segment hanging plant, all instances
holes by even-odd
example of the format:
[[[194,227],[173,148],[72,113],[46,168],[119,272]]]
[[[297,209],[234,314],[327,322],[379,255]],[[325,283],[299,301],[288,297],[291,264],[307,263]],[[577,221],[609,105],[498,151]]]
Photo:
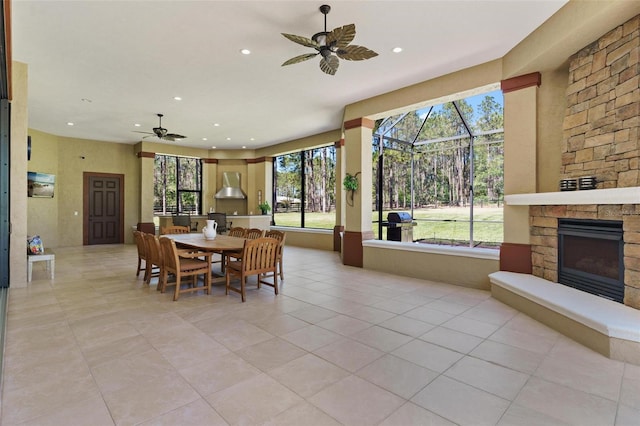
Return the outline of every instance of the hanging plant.
[[[343,185],[345,190],[351,191],[355,191],[358,189],[359,183],[357,179],[357,174],[361,173],[359,172],[354,175],[347,173],[343,181]]]
[[[360,172],[358,172],[353,175],[347,173],[343,181],[343,186],[345,190],[349,191],[350,199],[350,203],[348,198],[347,201],[348,205],[353,206],[354,204],[354,193],[358,190],[359,184],[357,177]]]

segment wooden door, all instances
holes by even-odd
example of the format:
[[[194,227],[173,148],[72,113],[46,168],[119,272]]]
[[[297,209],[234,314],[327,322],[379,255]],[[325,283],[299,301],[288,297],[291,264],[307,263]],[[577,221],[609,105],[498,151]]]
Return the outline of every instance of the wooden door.
[[[124,175],[84,172],[84,233],[83,240],[86,245],[123,243],[124,193]]]

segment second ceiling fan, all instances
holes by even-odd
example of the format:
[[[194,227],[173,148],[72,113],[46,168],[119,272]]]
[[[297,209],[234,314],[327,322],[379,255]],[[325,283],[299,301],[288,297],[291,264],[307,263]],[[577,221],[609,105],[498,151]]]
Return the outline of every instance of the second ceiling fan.
[[[299,63],[310,59],[321,54],[320,66],[321,70],[327,74],[334,75],[339,67],[339,58],[346,60],[363,60],[373,58],[379,54],[363,46],[349,44],[355,37],[356,33],[355,24],[350,24],[333,29],[331,32],[327,32],[327,15],[332,8],[328,5],[322,5],[319,9],[324,16],[324,31],[314,34],[310,39],[305,37],[291,34],[282,33],[283,36],[292,41],[301,45],[315,49],[318,53],[308,53],[294,57],[283,63],[282,66]]]
[[[143,139],[148,137],[155,136],[162,140],[174,142],[182,140],[187,138],[186,136],[174,133],[168,133],[167,129],[162,127],[162,120],[163,114],[158,113],[157,115],[159,118],[159,126],[152,128],[153,132],[147,132],[135,131],[138,133],[142,133],[150,135],[143,137]]]

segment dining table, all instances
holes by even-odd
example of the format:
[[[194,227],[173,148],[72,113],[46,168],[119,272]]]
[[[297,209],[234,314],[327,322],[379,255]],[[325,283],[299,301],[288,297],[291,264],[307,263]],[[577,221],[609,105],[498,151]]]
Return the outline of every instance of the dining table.
[[[220,253],[222,256],[222,262],[224,262],[224,253],[242,251],[246,239],[241,237],[235,237],[219,234],[213,239],[205,239],[203,233],[189,233],[185,234],[167,234],[161,236],[171,238],[179,248],[194,249],[209,252]],[[220,282],[224,281],[224,276],[217,275],[212,272],[212,282]],[[221,273],[224,273],[224,264],[221,264]]]

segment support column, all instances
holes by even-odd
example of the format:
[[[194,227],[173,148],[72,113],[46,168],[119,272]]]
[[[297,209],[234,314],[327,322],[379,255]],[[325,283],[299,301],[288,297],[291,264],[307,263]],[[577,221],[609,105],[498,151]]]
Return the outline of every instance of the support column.
[[[506,195],[537,192],[537,100],[538,88],[541,83],[541,73],[533,73],[501,81],[501,87],[504,97],[504,194]],[[531,256],[529,214],[529,206],[514,206],[504,205],[504,240],[500,252],[500,269],[514,272],[531,273]]]
[[[336,204],[335,209],[335,224],[333,232],[333,251],[341,252],[342,248],[342,234],[344,233],[345,213],[345,205],[344,192],[342,188],[341,182],[336,182],[335,195]],[[343,176],[345,175],[344,166],[345,162],[342,157],[344,156],[344,139],[339,140],[341,141],[335,142],[336,158],[336,165],[335,172],[337,177]]]
[[[247,192],[248,214],[260,215],[261,212],[257,205],[263,202],[268,202],[272,210],[270,214],[273,214],[275,207],[273,200],[273,157],[261,157],[254,159],[247,159]]]
[[[217,186],[217,170],[218,160],[210,158],[202,158],[203,166],[203,184],[202,193],[203,198],[202,202],[203,214],[207,214],[211,210],[216,210],[215,194]]]
[[[341,175],[339,184],[342,188],[342,182],[346,174],[357,175],[359,183],[358,189],[353,195],[353,199],[348,191],[343,198],[345,202],[345,228],[342,246],[342,257],[344,265],[363,267],[363,252],[362,241],[375,238],[372,229],[372,154],[371,148],[372,140],[372,130],[374,126],[374,121],[367,118],[358,118],[344,123],[344,157],[345,163],[344,168],[345,174]]]
[[[139,191],[140,195],[139,202],[139,218],[138,222],[153,222],[154,218],[154,170],[155,152],[149,152],[141,151],[136,154],[140,160],[140,187]]]

